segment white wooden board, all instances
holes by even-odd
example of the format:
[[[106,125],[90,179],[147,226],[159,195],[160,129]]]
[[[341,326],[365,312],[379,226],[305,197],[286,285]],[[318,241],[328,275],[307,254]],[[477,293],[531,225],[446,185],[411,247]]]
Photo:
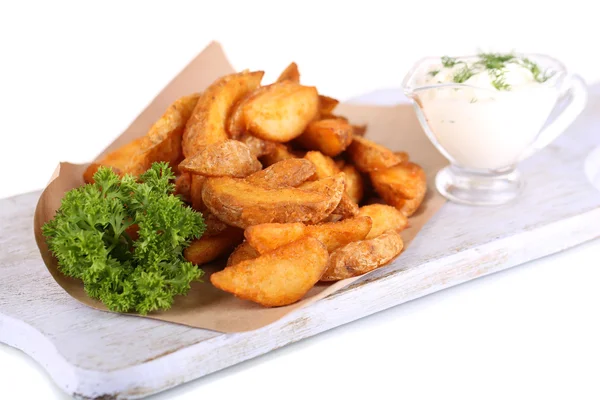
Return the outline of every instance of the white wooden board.
[[[558,141],[521,165],[527,182],[524,195],[515,203],[497,208],[472,208],[448,203],[424,228],[405,253],[392,264],[342,290],[267,327],[254,331],[236,334],[223,334],[152,320],[97,311],[79,303],[64,292],[49,275],[39,255],[32,232],[34,208],[40,192],[29,193],[0,201],[0,341],[21,349],[42,365],[62,389],[80,399],[123,399],[138,398],[167,389],[324,331],[410,300],[577,245],[600,236],[600,150],[593,151],[600,143],[600,86],[592,89],[588,110]],[[392,92],[391,99],[401,98],[399,92]]]

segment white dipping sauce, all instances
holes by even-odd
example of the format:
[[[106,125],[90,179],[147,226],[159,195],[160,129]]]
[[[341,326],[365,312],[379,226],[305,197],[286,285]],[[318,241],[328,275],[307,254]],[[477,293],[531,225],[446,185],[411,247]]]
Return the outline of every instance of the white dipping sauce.
[[[417,87],[447,83],[456,84],[456,75],[470,67],[470,72],[462,77],[469,77],[462,82],[470,87],[438,87],[415,91],[416,99],[426,118],[432,132],[440,145],[459,166],[471,169],[492,170],[503,169],[514,165],[527,148],[533,143],[549,116],[556,103],[558,94],[557,89],[538,75],[534,75],[528,66],[515,62],[507,62],[503,68],[491,71],[475,64],[479,57],[456,59],[465,62],[449,67],[442,64],[430,66],[415,82]]]

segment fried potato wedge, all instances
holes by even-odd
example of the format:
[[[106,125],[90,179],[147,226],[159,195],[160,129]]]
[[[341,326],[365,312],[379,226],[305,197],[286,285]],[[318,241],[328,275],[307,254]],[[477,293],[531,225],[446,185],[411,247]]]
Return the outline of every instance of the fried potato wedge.
[[[407,152],[401,151],[398,151],[396,152],[393,153],[402,161],[400,162],[408,162],[409,160],[409,156]]]
[[[243,261],[250,260],[256,258],[261,255],[247,242],[245,241],[240,244],[240,245],[236,247],[229,257],[226,264],[227,267],[238,264]]]
[[[204,212],[203,217],[206,227],[204,234],[204,236],[214,236],[226,231],[229,227],[228,225],[221,221],[213,214],[209,212]]]
[[[349,243],[364,239],[371,229],[372,222],[370,217],[365,216],[348,219],[338,222],[323,223],[315,225],[305,225],[301,223],[290,223],[284,224],[274,223],[255,225],[247,228],[244,233],[247,243],[260,253],[265,254],[282,246],[295,241],[305,236],[310,236],[315,238],[325,245],[328,251],[331,252]]]
[[[375,190],[384,200],[388,204],[398,209],[406,216],[411,216],[418,209],[424,198],[427,190],[426,174],[420,166],[411,162],[404,162],[390,168],[370,173],[370,178]]]
[[[324,245],[316,239],[309,237],[305,237],[271,252],[230,266],[221,271],[212,274],[210,278],[211,283],[219,289],[233,294],[237,297],[257,303],[267,307],[285,306],[299,301],[319,280],[327,265],[328,253]]]
[[[245,144],[239,141],[229,139],[224,141],[207,145],[200,151],[193,156],[187,158],[179,164],[179,169],[184,172],[211,177],[225,176],[240,177],[244,177],[261,170],[262,166],[256,157],[251,152],[250,148]]]
[[[250,150],[251,154],[255,157],[261,157],[270,154],[274,152],[276,147],[276,143],[262,139],[256,137],[247,133],[243,133],[236,139],[238,140],[246,145]]]
[[[203,236],[199,239],[194,240],[184,251],[184,258],[195,265],[202,265],[215,260],[228,254],[243,241],[243,231],[230,227],[228,229],[214,236]]]
[[[196,210],[204,213],[207,209],[202,199],[202,188],[207,178],[203,176],[199,175],[191,175],[190,200],[192,208]]]
[[[350,218],[358,215],[359,211],[359,207],[357,203],[353,201],[347,193],[344,193],[341,198],[337,206],[332,213],[332,215],[339,215],[341,219]]]
[[[345,176],[346,192],[350,198],[354,203],[358,204],[362,201],[364,194],[364,184],[362,176],[359,172],[354,166],[350,164],[346,164],[341,169]]]
[[[336,250],[330,255],[326,271],[321,278],[322,281],[336,281],[361,275],[371,271],[384,265],[400,254],[403,248],[403,242],[401,237],[396,231],[388,231],[383,234],[372,239],[356,241]]]
[[[296,83],[300,83],[300,75],[297,64],[295,62],[291,62],[286,68],[279,76],[276,82],[289,81]]]
[[[290,147],[286,144],[279,143],[275,143],[274,149],[270,153],[260,157],[260,162],[266,167],[270,166],[284,160],[295,158],[298,158],[298,155],[293,152]]]
[[[394,152],[372,141],[355,135],[347,150],[347,153],[356,167],[363,172],[370,172],[388,168],[398,164],[402,161]]]
[[[304,158],[310,161],[315,165],[316,171],[312,179],[321,179],[339,174],[341,172],[336,163],[332,158],[325,155],[318,151],[308,151]],[[332,213],[332,219],[333,221],[354,216],[358,214],[358,204],[350,197],[348,193],[344,193],[337,207]],[[346,178],[344,174],[344,180],[346,185]]]
[[[367,129],[367,125],[352,125],[353,130],[353,134],[357,136],[363,137],[366,133]]]
[[[309,151],[304,155],[304,159],[308,160],[314,164],[315,168],[315,175],[313,178],[313,180],[329,177],[339,173],[340,171],[335,162],[331,157],[326,156],[322,153],[318,151]]]
[[[315,87],[303,86],[290,81],[283,81],[268,86],[266,90],[251,98],[243,106],[243,117],[248,131],[263,139],[278,142],[287,142],[301,135],[311,121],[315,119],[318,112],[318,94]]]
[[[172,104],[169,107],[159,120],[154,123],[145,137],[143,144],[143,150],[132,158],[128,166],[124,169],[123,173],[137,176],[149,169],[154,162],[163,161],[168,162],[175,171],[178,163],[183,158],[182,149],[182,136],[187,123],[199,99],[199,93],[187,96],[181,97]]]
[[[391,206],[382,204],[371,204],[359,208],[359,216],[369,216],[372,220],[372,227],[365,239],[371,239],[381,235],[386,231],[392,230],[398,232],[404,230],[408,224],[408,219],[402,212]]]
[[[250,100],[259,95],[259,94],[268,90],[270,85],[264,85],[266,86],[261,86],[243,96],[241,99],[236,102],[230,111],[226,124],[226,130],[229,134],[230,138],[237,139],[244,133],[245,133],[247,129],[245,117],[243,111],[244,107]]]
[[[176,177],[175,184],[175,189],[174,194],[179,196],[187,203],[191,203],[191,190],[192,178],[191,174],[187,173],[183,173]]]
[[[340,119],[322,119],[309,123],[305,131],[299,136],[297,140],[300,145],[309,150],[317,150],[326,155],[332,157],[336,156],[343,152],[352,142],[353,132],[352,126],[348,123]]]
[[[202,189],[202,199],[207,208],[221,220],[229,225],[244,228],[257,224],[275,222],[283,223],[288,222],[301,222],[316,223],[328,216],[339,203],[344,187],[343,175],[341,175],[313,182],[302,189],[290,187],[275,189],[265,189],[247,182],[246,180],[226,177],[214,178],[208,178]]]
[[[250,184],[269,189],[275,189],[285,187],[296,187],[307,180],[315,174],[315,168],[314,164],[307,160],[298,158],[292,158],[277,163],[270,166],[247,177],[246,180]]]
[[[282,246],[293,242],[307,235],[307,226],[302,223],[299,222],[295,223],[268,223],[251,226],[245,229],[244,234],[247,243],[259,253],[264,254],[269,252]]]
[[[231,108],[248,93],[259,87],[264,73],[263,71],[249,72],[244,72],[228,75],[217,80],[202,93],[185,127],[182,144],[184,157],[191,157],[208,145],[228,139],[225,127]]]
[[[331,116],[334,110],[337,106],[340,101],[334,98],[322,95],[319,95],[319,115],[322,117],[326,117]]]
[[[118,174],[122,175],[133,158],[142,151],[144,144],[147,139],[144,137],[139,137],[111,152],[99,160],[89,165],[84,173],[84,179],[86,183],[93,183],[93,176],[100,166],[105,166],[110,167]]]

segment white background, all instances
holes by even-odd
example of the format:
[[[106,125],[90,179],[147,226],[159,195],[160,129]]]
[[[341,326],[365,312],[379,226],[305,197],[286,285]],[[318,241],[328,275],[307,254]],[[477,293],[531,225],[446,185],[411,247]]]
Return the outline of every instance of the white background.
[[[315,85],[324,93],[344,100],[379,88],[398,87],[407,69],[421,56],[472,53],[479,49],[531,51],[553,54],[590,82],[600,81],[600,53],[597,47],[599,18],[588,1],[551,2],[543,1],[323,1],[277,1],[147,2],[1,2],[0,10],[0,198],[44,187],[58,161],[87,162],[119,134],[158,91],[211,40],[220,40],[235,68],[266,69],[265,82],[273,79],[292,59],[299,64],[304,82]],[[600,397],[599,268],[600,242],[594,242],[570,251],[432,295],[301,342],[158,396],[162,399],[235,398],[332,398],[589,399]],[[0,344],[0,399],[65,398],[40,367],[21,353]]]

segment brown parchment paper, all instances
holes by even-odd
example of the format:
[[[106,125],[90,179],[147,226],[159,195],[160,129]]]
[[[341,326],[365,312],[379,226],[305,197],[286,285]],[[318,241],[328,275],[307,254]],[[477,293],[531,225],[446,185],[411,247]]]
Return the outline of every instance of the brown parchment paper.
[[[145,317],[201,328],[224,332],[238,332],[257,329],[273,322],[295,310],[308,305],[352,283],[359,278],[354,278],[329,284],[319,283],[299,302],[288,306],[276,308],[265,308],[216,289],[210,284],[209,275],[217,266],[202,267],[207,273],[201,282],[194,282],[188,295],[177,297],[173,307],[167,311],[153,313]],[[401,105],[386,107],[379,107],[348,104],[341,104],[336,111],[340,114],[346,116],[355,124],[368,124],[367,137],[395,150],[407,151],[412,159],[424,168],[428,177],[428,193],[422,207],[410,220],[410,227],[401,233],[407,248],[422,227],[444,203],[444,199],[435,191],[433,184],[436,172],[447,163],[431,144],[422,130],[410,105]],[[234,72],[219,43],[213,42],[178,75],[166,87],[116,140],[107,148],[98,157],[144,134],[172,102],[181,96],[202,91],[220,76]],[[59,285],[74,298],[91,307],[101,310],[108,311],[103,304],[88,297],[85,292],[81,281],[66,276],[58,271],[56,261],[49,251],[41,231],[42,225],[53,217],[65,192],[84,184],[82,176],[86,166],[63,162],[58,166],[48,185],[42,193],[35,211],[34,220],[34,233],[42,257],[50,273]]]

